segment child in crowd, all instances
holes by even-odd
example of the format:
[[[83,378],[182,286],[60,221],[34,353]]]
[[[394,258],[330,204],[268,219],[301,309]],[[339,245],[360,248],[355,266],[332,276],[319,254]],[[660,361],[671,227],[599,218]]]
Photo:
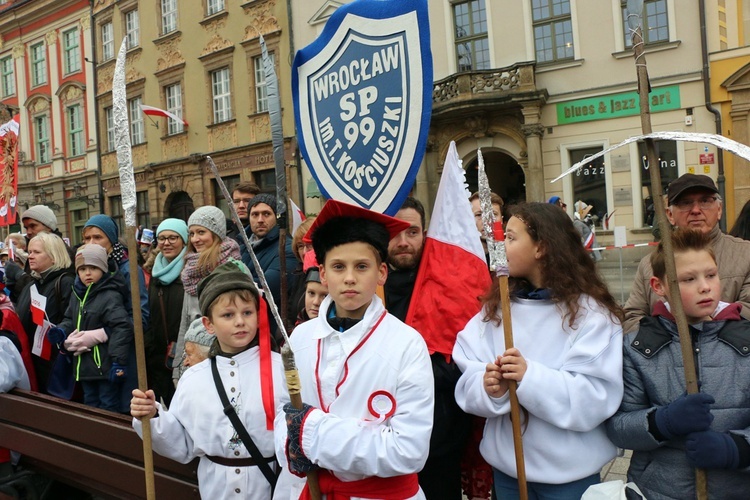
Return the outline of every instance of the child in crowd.
[[[607,423],[608,435],[617,446],[633,450],[627,479],[636,483],[645,496],[651,500],[696,498],[694,468],[707,469],[708,498],[745,499],[750,491],[750,393],[747,388],[750,377],[750,322],[740,317],[741,304],[720,302],[721,290],[720,278],[710,236],[690,229],[677,229],[671,236],[681,301],[689,326],[700,392],[686,395],[680,340],[668,300],[664,246],[660,243],[650,259],[653,272],[650,284],[654,292],[665,300],[656,303],[651,317],[642,317],[638,330],[624,337],[624,397],[619,410]]]
[[[210,350],[213,344],[215,337],[207,331],[202,318],[199,318],[193,321],[187,331],[185,337],[185,341],[183,361],[184,368],[188,368],[197,364],[209,358]]]
[[[76,380],[81,382],[85,404],[110,411],[127,413],[127,407],[123,408],[121,404],[123,387],[122,383],[129,377],[136,377],[136,373],[128,373],[127,367],[134,338],[132,317],[128,313],[124,297],[127,292],[127,287],[120,273],[109,274],[106,249],[96,244],[88,244],[80,247],[76,252],[75,263],[77,275],[73,287],[73,292],[63,321],[47,334],[51,343],[61,345],[64,351],[75,357],[74,368]]]
[[[304,307],[300,312],[297,319],[297,325],[314,318],[318,317],[320,305],[328,294],[328,287],[321,283],[319,266],[315,258],[314,252],[306,252],[304,259],[304,285],[305,289],[304,300]]]
[[[273,426],[277,398],[286,397],[281,359],[270,347],[270,334],[265,306],[251,278],[232,262],[217,268],[198,285],[199,304],[205,329],[216,337],[211,349],[210,360],[193,366],[181,378],[169,410],[165,410],[156,402],[153,391],[134,390],[131,405],[134,429],[142,435],[141,418],[150,417],[153,448],[157,453],[182,463],[187,463],[199,456],[198,476],[200,496],[208,499],[234,497],[248,499],[267,500],[272,497],[271,480],[275,481]],[[218,390],[223,393],[243,424],[238,430],[230,418]],[[257,450],[251,451],[254,445],[241,437],[245,429]],[[288,490],[283,494],[279,488],[276,493],[288,496]]]
[[[330,199],[324,206],[309,232],[320,269],[321,283],[328,286],[329,294],[321,304],[319,317],[298,326],[290,340],[299,371],[302,396],[306,402],[301,410],[286,404],[276,423],[277,456],[282,463],[288,455],[289,469],[298,476],[320,467],[318,475],[322,492],[332,498],[424,498],[416,477],[427,459],[432,424],[434,380],[428,351],[420,334],[388,313],[375,293],[387,276],[387,251],[389,240],[410,225],[406,222]],[[294,499],[298,498],[302,483],[293,485]]]
[[[497,498],[519,498],[508,388],[510,379],[518,383],[517,396],[523,411],[523,450],[530,498],[579,499],[589,485],[600,483],[600,469],[616,456],[616,447],[607,439],[604,423],[618,408],[622,398],[621,310],[599,277],[569,217],[555,205],[544,203],[528,203],[513,209],[507,225],[505,245],[510,278],[511,312],[514,347],[507,350],[504,341],[498,279],[483,299],[484,307],[459,334],[452,355],[463,374],[455,390],[457,403],[466,412],[487,418],[480,451],[493,470]]]
[[[175,348],[175,359],[182,359],[184,348],[184,336],[191,323],[202,316],[199,306],[198,291],[198,283],[219,266],[228,262],[241,262],[240,249],[236,241],[226,236],[226,219],[223,212],[216,206],[205,206],[197,209],[188,219],[189,242],[184,264],[181,273],[181,279],[184,289],[184,294],[180,326]],[[178,362],[174,364],[172,376],[173,380],[176,384],[184,370],[184,366]]]

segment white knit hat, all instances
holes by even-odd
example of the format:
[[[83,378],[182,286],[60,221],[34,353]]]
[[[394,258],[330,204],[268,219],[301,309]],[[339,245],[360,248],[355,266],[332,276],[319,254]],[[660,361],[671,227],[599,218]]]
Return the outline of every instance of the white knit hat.
[[[197,209],[188,219],[188,227],[195,225],[205,227],[218,236],[223,240],[226,236],[226,218],[222,210],[214,206],[204,206]]]
[[[48,207],[44,205],[35,205],[28,208],[22,215],[21,219],[34,219],[50,229],[50,231],[55,231],[57,228],[57,220],[53,211]]]

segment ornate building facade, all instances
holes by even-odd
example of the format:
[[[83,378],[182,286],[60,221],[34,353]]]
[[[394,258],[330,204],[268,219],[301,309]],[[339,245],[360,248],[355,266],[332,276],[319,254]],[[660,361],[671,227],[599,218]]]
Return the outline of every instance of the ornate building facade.
[[[20,113],[20,149],[18,197],[19,213],[34,204],[45,204],[55,211],[60,231],[74,244],[81,242],[81,229],[86,220],[100,211],[94,96],[93,92],[94,72],[90,62],[92,58],[90,4],[84,0],[35,0],[27,2],[10,2],[0,7],[0,98],[5,106],[3,122],[16,113]]]

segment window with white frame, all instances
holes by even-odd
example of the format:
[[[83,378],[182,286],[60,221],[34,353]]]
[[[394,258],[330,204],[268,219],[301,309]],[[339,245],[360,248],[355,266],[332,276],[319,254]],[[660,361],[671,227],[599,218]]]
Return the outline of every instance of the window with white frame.
[[[69,74],[80,70],[81,68],[80,45],[78,29],[75,28],[70,30],[63,32],[63,52],[64,74]]]
[[[531,0],[532,6],[532,16],[536,58],[537,62],[552,62],[574,58],[573,36],[570,4],[570,0]]]
[[[131,145],[137,145],[145,142],[145,136],[143,116],[141,109],[142,100],[140,96],[128,101],[130,118]]]
[[[41,42],[30,46],[31,64],[31,70],[32,86],[38,86],[47,83],[46,58],[46,49],[44,43]]]
[[[101,25],[102,58],[102,61],[106,61],[112,59],[114,56],[114,37],[113,26],[112,21]]]
[[[167,107],[167,111],[181,118],[182,118],[182,96],[181,83],[176,83],[165,87],[165,95]],[[184,128],[183,122],[168,118],[168,135],[173,135],[183,132]]]
[[[71,106],[67,107],[66,112],[69,143],[69,157],[79,156],[85,153],[85,148],[84,131],[82,106],[79,103]]]
[[[177,0],[161,0],[161,12],[162,30],[162,34],[167,34],[177,30]]]
[[[40,115],[33,118],[34,128],[35,149],[36,161],[39,165],[51,162],[51,156],[49,132],[49,121],[47,115]]]
[[[592,205],[593,209],[589,212],[592,216],[597,226],[601,228],[607,208],[606,170],[603,156],[581,167],[571,176],[573,185],[574,202],[582,201],[587,205]],[[603,150],[601,146],[595,146],[568,150],[571,166]]]
[[[108,107],[104,108],[107,139],[107,151],[115,151],[115,134],[114,123],[113,106]]]
[[[639,160],[639,168],[641,180],[641,192],[643,204],[643,226],[653,226],[655,222],[654,194],[652,188],[646,147],[644,142],[638,142]],[[677,143],[673,141],[660,140],[655,142],[657,158],[662,187],[665,190],[668,185],[679,176],[678,161]]]
[[[646,0],[643,4],[643,11],[641,14],[641,24],[643,28],[643,41],[647,44],[665,42],[669,42],[669,28],[667,12],[667,0]],[[628,24],[627,1],[621,0],[622,8],[622,20],[625,27],[623,33],[625,33],[625,47],[632,47],[633,43],[632,38]]]
[[[485,0],[472,0],[453,4],[453,15],[455,27],[455,43],[458,72],[490,69],[490,61],[487,28],[487,18],[485,4]]]
[[[139,46],[139,21],[138,10],[131,10],[125,14],[125,26],[127,49]]]
[[[225,3],[224,0],[207,0],[207,15],[212,15],[219,12],[223,11],[225,7]]]
[[[232,119],[231,106],[231,96],[229,74],[229,68],[223,68],[212,72],[211,73],[213,112],[213,123],[220,123]]]
[[[2,97],[4,98],[15,94],[15,81],[14,64],[12,56],[9,56],[0,59],[0,76],[2,91]]]
[[[261,56],[254,58],[255,82],[256,108],[256,112],[268,112],[268,92],[263,65],[263,59]],[[275,55],[270,52],[269,57],[272,63],[275,63]]]

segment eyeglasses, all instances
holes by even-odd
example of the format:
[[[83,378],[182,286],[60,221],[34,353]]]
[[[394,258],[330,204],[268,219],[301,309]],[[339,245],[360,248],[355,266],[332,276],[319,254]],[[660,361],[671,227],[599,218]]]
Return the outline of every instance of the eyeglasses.
[[[682,211],[686,211],[691,210],[696,203],[698,203],[700,209],[704,210],[712,208],[717,200],[717,196],[709,196],[704,198],[696,199],[685,199],[679,200],[672,204]]]
[[[157,237],[157,242],[160,244],[165,244],[163,243],[168,242],[171,244],[175,244],[180,238],[180,236],[176,235],[171,235],[169,236],[161,236]]]

